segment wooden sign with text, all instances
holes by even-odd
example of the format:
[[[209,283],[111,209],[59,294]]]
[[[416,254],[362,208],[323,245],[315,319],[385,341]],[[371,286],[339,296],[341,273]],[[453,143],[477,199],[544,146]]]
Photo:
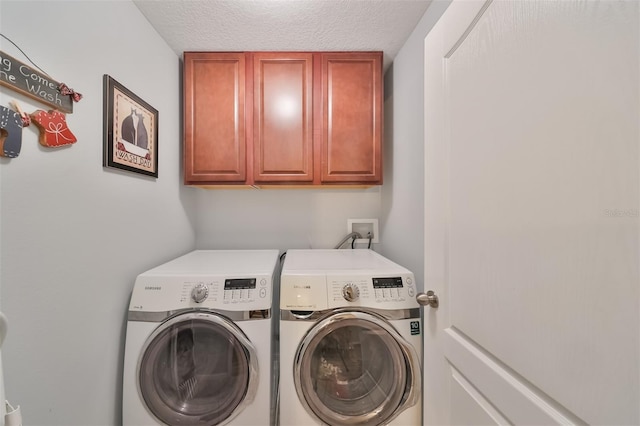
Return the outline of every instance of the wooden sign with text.
[[[60,83],[48,76],[28,65],[21,62],[1,51],[0,52],[0,85],[3,85],[63,112],[68,113],[73,113],[73,101],[71,97],[67,95],[62,95],[59,90]]]

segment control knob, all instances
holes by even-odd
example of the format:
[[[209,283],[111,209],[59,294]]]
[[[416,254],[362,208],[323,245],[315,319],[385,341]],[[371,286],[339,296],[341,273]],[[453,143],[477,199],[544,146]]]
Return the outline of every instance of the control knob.
[[[343,287],[342,292],[343,297],[347,301],[352,302],[358,299],[359,295],[359,290],[357,286],[353,284],[348,284]]]
[[[192,299],[197,303],[200,303],[204,301],[208,296],[209,291],[207,286],[203,283],[197,283],[192,290],[191,295]]]

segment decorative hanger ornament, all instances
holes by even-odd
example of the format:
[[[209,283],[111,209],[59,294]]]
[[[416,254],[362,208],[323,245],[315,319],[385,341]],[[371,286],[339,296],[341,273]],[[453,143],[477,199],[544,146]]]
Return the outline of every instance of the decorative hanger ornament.
[[[20,152],[22,143],[22,128],[23,126],[21,117],[19,113],[8,108],[0,105],[0,156],[11,158],[17,158]]]
[[[66,115],[58,111],[52,110],[48,112],[41,110],[36,110],[34,113],[30,114],[31,120],[40,129],[39,143],[44,146],[49,147],[58,147],[75,143],[77,140],[68,127],[66,121]]]
[[[82,95],[69,88],[65,83],[61,83],[55,80],[34,63],[21,48],[4,34],[0,33],[0,37],[4,38],[16,47],[29,61],[31,66],[16,59],[4,52],[0,51],[0,84],[52,107],[53,108],[68,113],[73,113],[73,103],[78,102],[82,99]]]
[[[13,111],[5,107],[0,107],[0,155],[7,157],[17,157],[21,149],[22,128],[29,126],[31,119],[40,131],[39,140],[40,144],[47,147],[57,147],[75,143],[77,139],[67,126],[65,112],[73,113],[73,103],[82,100],[82,95],[69,87],[64,83],[57,82],[33,62],[22,49],[6,36],[0,33],[0,37],[4,38],[16,47],[29,61],[33,67],[17,60],[4,52],[0,51],[0,84],[49,105],[55,109],[48,111],[37,110],[31,114],[24,113],[16,103],[12,105],[18,112]]]

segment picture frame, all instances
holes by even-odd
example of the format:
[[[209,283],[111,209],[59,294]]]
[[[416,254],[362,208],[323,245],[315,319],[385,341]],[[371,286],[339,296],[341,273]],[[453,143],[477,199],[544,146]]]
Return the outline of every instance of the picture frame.
[[[120,169],[157,178],[158,174],[158,111],[110,76],[105,74],[103,79],[104,101],[104,113],[103,167]]]

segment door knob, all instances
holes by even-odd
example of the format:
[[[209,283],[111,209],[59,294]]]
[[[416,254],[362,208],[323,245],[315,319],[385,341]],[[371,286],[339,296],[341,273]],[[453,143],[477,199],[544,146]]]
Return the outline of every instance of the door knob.
[[[437,295],[432,291],[430,290],[425,293],[421,293],[417,294],[416,299],[419,304],[423,306],[429,306],[436,309],[439,305],[439,300]]]

